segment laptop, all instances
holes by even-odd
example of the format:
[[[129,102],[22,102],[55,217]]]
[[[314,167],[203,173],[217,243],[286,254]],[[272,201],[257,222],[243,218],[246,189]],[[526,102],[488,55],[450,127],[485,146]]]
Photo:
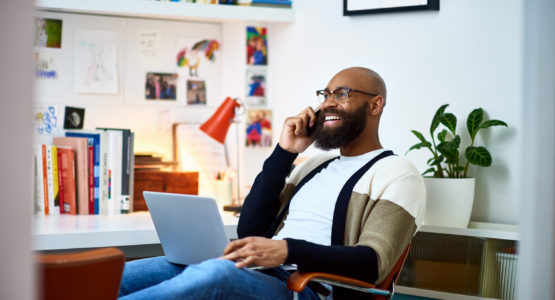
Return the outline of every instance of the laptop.
[[[144,191],[143,194],[160,241],[166,257],[169,262],[185,265],[196,264],[208,259],[221,257],[229,240],[225,233],[223,222],[214,199],[192,195],[165,193]]]

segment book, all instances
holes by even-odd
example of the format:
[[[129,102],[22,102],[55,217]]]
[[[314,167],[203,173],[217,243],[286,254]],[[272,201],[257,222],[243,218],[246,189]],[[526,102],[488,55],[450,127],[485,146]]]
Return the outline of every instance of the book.
[[[74,154],[75,186],[76,194],[76,199],[77,214],[89,214],[89,165],[89,151],[88,140],[87,138],[69,137],[54,137],[53,143],[58,146],[72,147]],[[90,178],[94,180],[94,175]]]
[[[129,213],[133,212],[134,196],[134,173],[135,175],[134,168],[135,161],[134,150],[134,134],[132,131],[130,137],[129,141],[130,145],[130,149],[128,150],[129,156],[129,164],[128,168],[129,174],[129,182],[128,180],[129,186],[128,190],[129,192],[129,196],[127,199],[127,205],[124,204],[126,203],[122,203],[122,208],[123,212],[121,213],[124,213],[126,208],[128,209],[127,213]]]
[[[57,163],[58,167],[57,168],[57,173],[53,174],[58,176],[58,185],[59,186],[58,190],[58,194],[59,208],[60,214],[64,214],[64,206],[63,208],[64,202],[63,181],[62,171],[61,160],[61,156],[60,147],[56,146],[57,148]]]
[[[50,210],[48,196],[48,191],[47,172],[46,145],[42,143],[41,147],[42,165],[43,186],[44,202],[44,211],[45,215],[46,215],[50,214]]]
[[[99,214],[100,190],[100,181],[101,171],[100,167],[101,155],[101,144],[101,137],[99,132],[79,131],[66,131],[66,137],[81,137],[88,138],[89,152],[89,177],[94,176],[92,181],[89,179],[90,190],[92,189],[92,194],[89,190],[89,214]],[[91,169],[91,163],[93,167]]]
[[[52,215],[56,215],[60,213],[59,208],[59,190],[58,175],[57,152],[57,147],[52,145],[46,145],[46,164],[48,192],[48,208],[49,206],[48,214]]]
[[[121,176],[122,154],[122,131],[106,130],[98,130],[106,141],[107,142],[102,141],[104,144],[102,148],[102,162],[101,160],[103,179],[103,186],[105,189],[103,192],[100,203],[100,214],[107,215],[119,214],[121,209],[120,201],[121,193]]]
[[[114,130],[110,131],[109,130],[110,142],[109,159],[111,176],[110,177],[110,182],[111,186],[110,193],[110,214],[121,214],[121,201],[122,193],[121,195],[122,181],[122,164],[123,156],[122,152],[123,144],[123,133],[120,131],[112,131]]]
[[[75,163],[74,156],[75,158],[74,150],[70,147],[58,146],[58,167],[60,176],[60,212],[66,214],[70,214],[74,215],[77,214],[76,192]]]
[[[34,161],[34,173],[35,177],[34,198],[34,210],[33,208],[35,214],[45,214],[45,202],[47,202],[47,191],[45,186],[46,178],[42,176],[46,174],[43,171],[43,159],[45,158],[42,154],[42,145],[35,146]]]
[[[131,177],[133,168],[132,159],[133,161],[133,141],[132,136],[133,134],[130,129],[110,128],[97,128],[98,130],[117,131],[121,131],[122,135],[122,143],[121,166],[121,175],[120,204],[120,213],[130,213],[130,203],[132,186],[133,186]]]

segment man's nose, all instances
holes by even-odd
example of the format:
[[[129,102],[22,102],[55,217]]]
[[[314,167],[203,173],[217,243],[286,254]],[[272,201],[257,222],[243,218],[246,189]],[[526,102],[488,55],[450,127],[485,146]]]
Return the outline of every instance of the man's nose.
[[[332,95],[325,101],[320,105],[321,109],[323,109],[331,107],[337,107],[338,105],[338,103],[333,95]]]

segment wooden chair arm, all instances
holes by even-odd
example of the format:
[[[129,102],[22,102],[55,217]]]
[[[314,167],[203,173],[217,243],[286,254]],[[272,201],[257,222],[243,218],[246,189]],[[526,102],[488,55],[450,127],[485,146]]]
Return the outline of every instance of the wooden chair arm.
[[[70,266],[74,267],[83,265],[87,265],[109,261],[119,261],[123,264],[125,261],[125,257],[122,251],[116,248],[101,248],[85,251],[72,253],[50,254],[39,254],[35,256],[35,262],[46,268],[55,268],[60,267],[66,268]]]
[[[310,281],[314,279],[321,279],[329,283],[333,284],[332,282],[354,286],[366,289],[373,289],[377,287],[372,284],[363,281],[348,277],[329,273],[317,272],[300,273],[299,271],[295,271],[290,277],[287,282],[287,287],[291,290],[297,292],[302,292],[308,283]]]

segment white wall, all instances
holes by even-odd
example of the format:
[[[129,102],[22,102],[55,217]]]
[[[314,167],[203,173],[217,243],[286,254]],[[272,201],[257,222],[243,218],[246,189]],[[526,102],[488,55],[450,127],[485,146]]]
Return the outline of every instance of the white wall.
[[[2,241],[0,260],[0,299],[33,299],[34,293],[33,274],[31,254],[30,220],[31,210],[33,167],[32,163],[31,124],[26,116],[30,116],[33,91],[32,74],[32,11],[33,1],[3,1],[0,6],[0,39],[4,41],[0,47],[0,63],[5,71],[2,75],[0,82],[0,89],[2,93],[0,97],[0,137],[2,141],[2,148],[0,158],[0,164],[2,171],[0,182],[2,209],[0,209],[0,241]]]
[[[401,155],[418,140],[409,132],[413,128],[426,133],[435,110],[443,103],[451,103],[449,109],[457,115],[460,124],[465,124],[468,113],[475,107],[482,106],[490,117],[504,120],[511,126],[507,129],[495,127],[481,134],[477,142],[486,146],[492,152],[494,159],[492,168],[473,168],[471,174],[479,178],[472,220],[513,224],[517,223],[517,206],[521,179],[522,133],[523,124],[520,109],[522,101],[522,0],[446,0],[441,2],[441,10],[432,12],[412,12],[346,17],[342,17],[342,1],[294,0],[296,19],[292,24],[267,24],[269,35],[268,97],[270,107],[274,109],[274,142],[277,143],[284,118],[297,113],[308,105],[317,106],[314,90],[325,87],[329,79],[340,69],[351,66],[363,66],[373,68],[383,76],[388,86],[388,100],[380,132],[383,145]],[[215,107],[192,109],[175,107],[130,105],[121,100],[112,102],[86,103],[85,127],[104,126],[131,127],[136,131],[136,150],[141,151],[155,151],[170,156],[171,142],[168,124],[175,121],[202,121],[208,118]],[[222,26],[222,49],[219,57],[222,63],[221,100],[226,96],[243,97],[245,92],[244,25],[261,25],[232,21]],[[245,149],[241,146],[243,183],[248,184],[253,181],[270,149]],[[427,153],[423,150],[408,154],[419,169],[424,170]],[[231,151],[231,163],[235,166],[235,131],[232,127],[227,140]],[[304,155],[313,155],[317,150],[311,149]],[[464,141],[467,134],[458,126]],[[244,125],[240,132],[240,141],[244,136]]]
[[[436,109],[442,104],[449,103],[449,108],[459,119],[459,130],[464,138],[468,134],[462,130],[469,112],[476,107],[483,107],[490,117],[505,120],[510,128],[495,127],[482,134],[477,142],[486,146],[492,153],[494,159],[491,168],[474,168],[471,175],[478,177],[472,220],[516,224],[519,189],[521,185],[520,167],[523,122],[521,114],[522,92],[522,2],[518,0],[505,1],[455,0],[441,1],[441,10],[437,12],[414,12],[346,17],[342,17],[342,1],[294,1],[296,20],[293,24],[269,26],[269,96],[274,102],[275,142],[284,118],[298,112],[309,105],[317,106],[314,90],[323,88],[337,71],[350,66],[370,67],[382,75],[388,87],[388,97],[380,131],[382,144],[401,155],[418,140],[410,133],[411,128],[427,133]],[[423,149],[408,155],[420,170],[425,170],[425,162],[428,156]]]

